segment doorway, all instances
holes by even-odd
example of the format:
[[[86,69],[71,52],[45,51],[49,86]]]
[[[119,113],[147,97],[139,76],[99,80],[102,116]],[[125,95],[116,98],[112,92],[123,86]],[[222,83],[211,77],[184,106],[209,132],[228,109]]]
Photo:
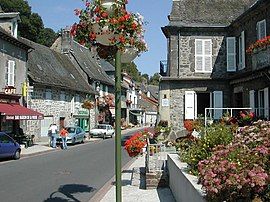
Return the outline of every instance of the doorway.
[[[196,93],[197,95],[197,117],[201,116],[204,117],[205,112],[205,108],[209,108],[210,106],[210,93],[204,92],[202,93],[198,92]]]

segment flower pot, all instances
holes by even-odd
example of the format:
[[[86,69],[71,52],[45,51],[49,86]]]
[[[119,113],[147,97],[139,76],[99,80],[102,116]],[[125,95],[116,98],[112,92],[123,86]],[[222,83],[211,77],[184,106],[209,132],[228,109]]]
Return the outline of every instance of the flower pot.
[[[124,63],[129,63],[135,59],[138,55],[138,50],[136,48],[130,47],[128,47],[122,52],[121,57],[121,62]]]
[[[101,44],[106,46],[113,45],[112,41],[110,40],[116,37],[116,35],[111,31],[110,31],[108,26],[101,27],[98,23],[94,23],[92,27],[92,31],[96,34],[96,41]]]
[[[101,0],[101,6],[105,8],[107,10],[108,14],[112,14],[114,12],[114,8],[116,5],[114,4],[116,4],[115,0]]]

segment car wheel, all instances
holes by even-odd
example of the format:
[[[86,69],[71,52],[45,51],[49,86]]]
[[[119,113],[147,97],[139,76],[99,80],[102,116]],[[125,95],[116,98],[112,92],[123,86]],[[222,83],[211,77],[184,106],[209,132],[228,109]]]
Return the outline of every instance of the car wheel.
[[[81,143],[84,143],[84,139],[87,137],[83,136],[83,139],[82,137]]]
[[[74,137],[72,140],[72,144],[74,145],[76,143],[76,139]]]
[[[20,150],[18,148],[15,153],[13,158],[16,160],[20,159]]]

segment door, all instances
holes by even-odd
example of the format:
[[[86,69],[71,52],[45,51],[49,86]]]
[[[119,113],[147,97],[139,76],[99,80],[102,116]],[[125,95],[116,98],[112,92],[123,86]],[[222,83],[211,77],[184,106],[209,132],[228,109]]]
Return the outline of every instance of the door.
[[[14,154],[16,147],[15,149],[15,145],[14,141],[8,136],[6,135],[0,135],[0,157],[9,157],[13,155]]]
[[[41,122],[41,137],[46,137],[48,133],[48,130],[50,126],[53,122],[53,117],[44,117],[43,121],[42,119]]]
[[[213,100],[214,108],[222,108],[223,106],[223,92],[221,91],[214,91],[213,94]],[[223,113],[223,110],[221,109],[214,109],[214,119],[220,119]]]

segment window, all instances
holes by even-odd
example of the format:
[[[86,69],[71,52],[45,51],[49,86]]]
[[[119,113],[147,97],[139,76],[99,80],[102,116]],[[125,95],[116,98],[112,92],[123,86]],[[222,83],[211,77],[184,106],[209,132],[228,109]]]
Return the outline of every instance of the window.
[[[245,36],[244,31],[242,31],[240,36],[238,40],[239,45],[238,56],[239,61],[238,66],[238,70],[244,69],[245,67]]]
[[[0,142],[3,143],[13,143],[12,139],[5,135],[1,135],[0,138]]]
[[[46,105],[51,105],[52,101],[52,93],[51,89],[46,89],[45,94],[45,101]]]
[[[236,54],[235,41],[235,37],[227,37],[227,70],[228,72],[235,71],[236,71]]]
[[[263,118],[269,118],[269,89],[268,87],[257,91],[252,90],[251,92],[250,90],[250,107],[253,109],[255,109],[256,115]]]
[[[212,72],[212,43],[211,39],[195,39],[195,72]]]
[[[9,86],[14,86],[15,84],[15,61],[10,60],[9,59],[7,63],[6,78],[6,85]]]
[[[262,21],[257,22],[257,28],[256,26],[257,30],[257,39],[261,39],[265,37],[266,37],[266,20],[262,20]]]
[[[64,104],[66,99],[65,98],[65,92],[63,91],[61,91],[60,96],[60,100],[61,104]]]

